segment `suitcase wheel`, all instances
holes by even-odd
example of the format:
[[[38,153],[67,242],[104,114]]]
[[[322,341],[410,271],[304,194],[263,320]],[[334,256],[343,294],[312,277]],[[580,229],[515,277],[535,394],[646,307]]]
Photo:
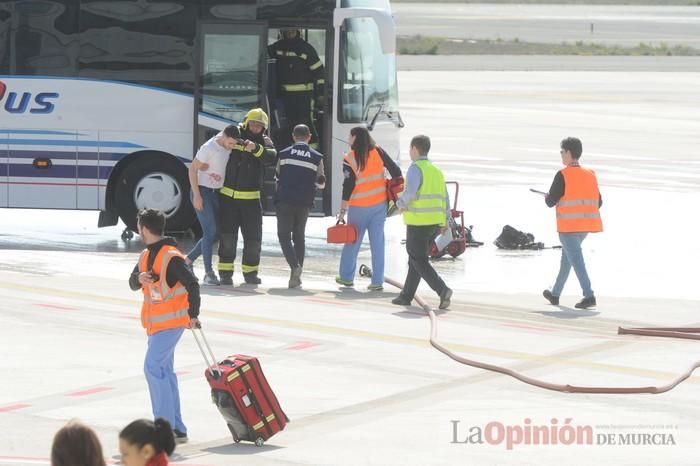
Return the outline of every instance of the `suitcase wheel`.
[[[257,437],[255,440],[255,445],[258,447],[262,447],[264,443],[264,439],[261,437]]]

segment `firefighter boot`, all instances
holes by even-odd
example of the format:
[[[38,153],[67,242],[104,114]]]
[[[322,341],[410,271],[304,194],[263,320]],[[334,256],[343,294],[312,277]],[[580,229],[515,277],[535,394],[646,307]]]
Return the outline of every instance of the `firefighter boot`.
[[[258,272],[256,270],[255,272],[243,273],[243,276],[246,284],[261,284],[261,280],[258,276]]]
[[[219,281],[220,285],[233,285],[233,282],[232,277],[233,273],[231,272],[223,272],[219,272],[220,279]]]

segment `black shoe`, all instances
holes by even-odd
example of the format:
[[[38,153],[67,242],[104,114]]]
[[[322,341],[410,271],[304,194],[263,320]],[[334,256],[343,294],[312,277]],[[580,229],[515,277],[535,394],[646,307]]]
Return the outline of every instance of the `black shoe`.
[[[231,276],[223,276],[223,274],[220,278],[220,285],[233,285],[233,281]]]
[[[176,444],[180,444],[188,442],[188,438],[187,434],[182,432],[178,430],[173,430],[175,441]]]
[[[301,276],[303,270],[301,266],[297,266],[292,269],[290,274],[290,278],[288,284],[288,288],[292,289],[300,287],[302,283],[301,280]]]
[[[446,287],[440,294],[440,300],[439,309],[443,310],[448,308],[450,305],[452,294],[453,293],[451,289]]]
[[[575,308],[580,309],[585,309],[596,306],[596,298],[593,296],[589,297],[585,297],[579,302],[575,304]]]
[[[550,290],[544,290],[542,294],[543,294],[544,298],[548,300],[551,305],[559,305],[559,297],[552,294]]]
[[[256,285],[261,284],[261,279],[256,275],[258,274],[244,274],[244,279],[245,283],[249,284],[253,284]]]
[[[408,306],[410,305],[412,300],[407,298],[400,294],[395,298],[391,300],[392,304],[399,305]]]

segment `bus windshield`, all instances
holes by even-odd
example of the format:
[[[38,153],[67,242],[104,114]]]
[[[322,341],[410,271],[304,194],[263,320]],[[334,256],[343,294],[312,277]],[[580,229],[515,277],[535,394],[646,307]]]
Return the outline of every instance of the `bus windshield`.
[[[343,26],[340,43],[339,97],[339,120],[344,123],[360,123],[373,118],[375,113],[380,112],[390,117],[394,112],[398,112],[398,99],[396,73],[396,54],[383,54],[380,36],[376,22],[369,18],[352,18],[346,20]]]

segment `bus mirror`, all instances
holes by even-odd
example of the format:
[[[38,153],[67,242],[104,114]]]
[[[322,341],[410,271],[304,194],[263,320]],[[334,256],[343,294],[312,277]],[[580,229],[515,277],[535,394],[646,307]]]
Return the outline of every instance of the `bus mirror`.
[[[389,12],[385,10],[370,8],[337,8],[334,12],[334,24],[335,28],[341,27],[346,19],[357,18],[370,18],[376,23],[380,36],[382,51],[385,54],[394,54],[396,49],[396,28],[393,18]]]

